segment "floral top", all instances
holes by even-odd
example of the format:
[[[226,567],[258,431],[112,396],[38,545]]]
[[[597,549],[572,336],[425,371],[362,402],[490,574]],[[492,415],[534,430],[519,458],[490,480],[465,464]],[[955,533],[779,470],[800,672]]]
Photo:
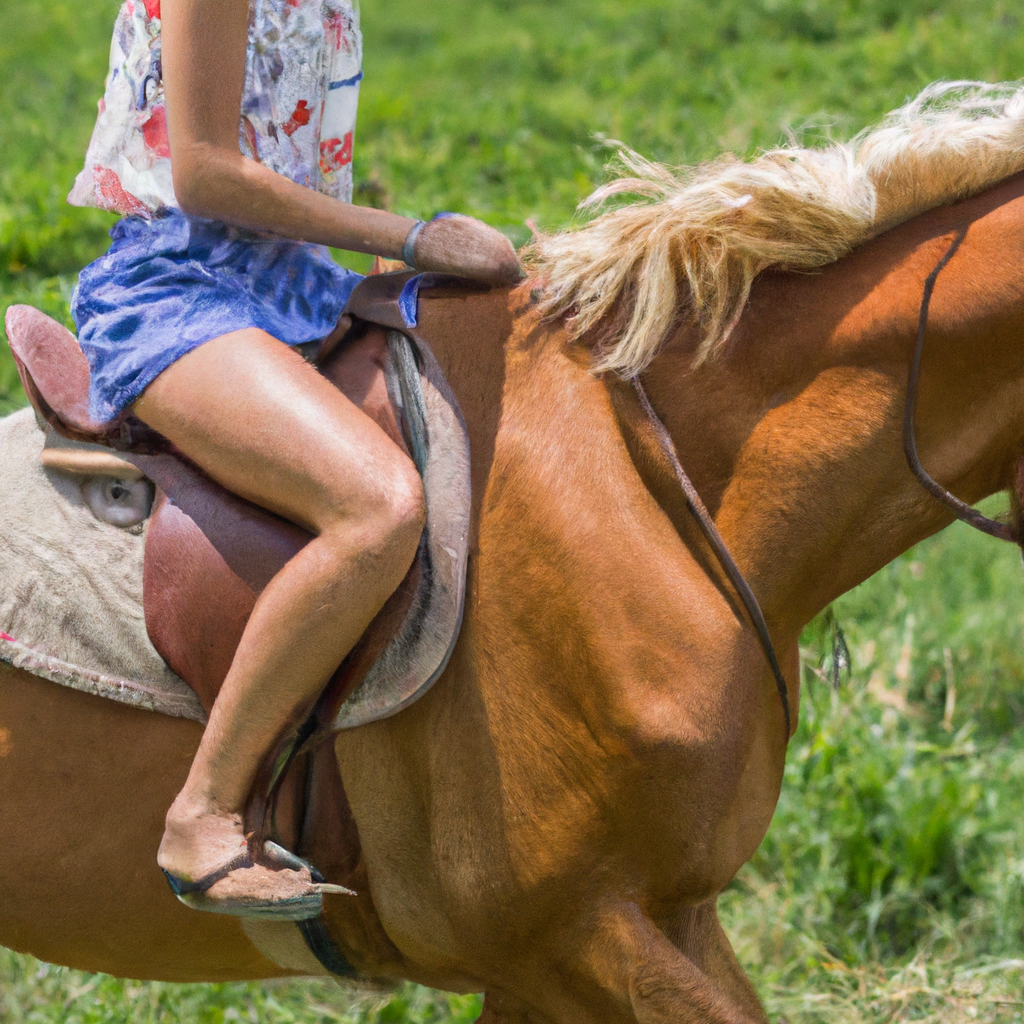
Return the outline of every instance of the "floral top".
[[[249,35],[239,133],[240,151],[298,183],[345,201],[352,199],[351,161],[361,67],[361,41],[357,12],[348,0],[250,0]],[[67,201],[73,205],[93,206],[123,214],[149,217],[163,209],[178,207],[173,191],[161,67],[160,0],[124,0],[115,23],[108,76],[85,162]]]

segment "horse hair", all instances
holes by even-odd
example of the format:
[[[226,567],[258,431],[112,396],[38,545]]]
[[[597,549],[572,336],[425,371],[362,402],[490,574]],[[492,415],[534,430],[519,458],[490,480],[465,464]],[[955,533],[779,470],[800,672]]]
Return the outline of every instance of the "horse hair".
[[[932,83],[918,96],[848,142],[808,148],[792,144],[762,153],[750,162],[727,155],[700,165],[670,170],[624,147],[618,153],[619,176],[594,192],[579,208],[586,211],[600,208],[616,197],[637,196],[637,201],[609,209],[584,226],[537,238],[525,255],[544,286],[541,310],[549,317],[565,317],[572,340],[587,339],[595,348],[594,372],[609,371],[628,377],[644,370],[683,317],[697,321],[701,334],[695,365],[720,353],[743,311],[754,279],[767,268],[808,272],[835,261],[869,238],[930,209],[977,193],[1024,169],[1024,85],[956,81]]]

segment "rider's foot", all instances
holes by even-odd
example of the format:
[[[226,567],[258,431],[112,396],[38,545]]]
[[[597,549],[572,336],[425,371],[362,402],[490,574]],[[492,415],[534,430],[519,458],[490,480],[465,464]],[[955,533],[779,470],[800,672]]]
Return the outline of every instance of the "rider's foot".
[[[209,808],[186,805],[180,798],[172,804],[165,818],[165,829],[157,855],[158,864],[163,869],[179,877],[194,880],[204,876],[237,856],[246,849],[246,840],[241,816]]]
[[[309,865],[271,842],[254,851],[246,840],[240,816],[204,810],[188,812],[175,804],[167,815],[165,832],[157,857],[172,889],[181,901],[196,909],[247,916],[293,920],[301,920],[317,916],[321,912],[323,892],[346,892],[340,887],[324,885],[322,878],[313,875]]]

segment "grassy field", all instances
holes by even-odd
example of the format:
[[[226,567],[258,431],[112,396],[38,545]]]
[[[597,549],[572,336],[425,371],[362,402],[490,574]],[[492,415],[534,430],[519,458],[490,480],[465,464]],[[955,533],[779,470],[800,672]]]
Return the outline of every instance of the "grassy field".
[[[770,834],[723,899],[723,919],[774,1017],[796,1022],[1024,1021],[1024,580],[1018,553],[956,526],[902,558],[840,601],[805,636],[803,717],[789,756],[785,790]],[[569,222],[576,204],[602,177],[609,139],[620,139],[646,154],[675,164],[775,144],[785,131],[848,135],[935,78],[1015,79],[1024,69],[1020,5],[998,0],[453,0],[443,5],[368,0],[362,12],[367,54],[356,158],[358,200],[421,216],[446,208],[478,215],[525,242],[528,217],[544,228]],[[79,266],[103,251],[112,217],[63,205],[89,136],[115,5],[109,0],[26,0],[0,6],[0,304],[27,300],[64,319]],[[407,987],[391,998],[364,1002],[329,984],[182,986],[132,983],[40,965],[28,958],[0,953],[0,1024],[19,1022],[388,1022],[471,1021],[480,1001]],[[853,665],[834,692],[830,654],[837,624],[845,633]],[[0,346],[0,409],[23,402],[9,357]],[[361,257],[338,254],[359,269]]]

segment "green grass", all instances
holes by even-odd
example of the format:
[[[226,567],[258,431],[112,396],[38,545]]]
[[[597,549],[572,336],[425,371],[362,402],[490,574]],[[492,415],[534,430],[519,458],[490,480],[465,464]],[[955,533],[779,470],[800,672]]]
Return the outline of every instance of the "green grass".
[[[125,982],[103,975],[91,975],[45,964],[0,950],[0,1020],[7,1024],[114,1024],[225,1024],[230,1021],[257,1024],[449,1024],[469,1024],[480,1014],[481,998],[440,993],[409,984],[396,994],[361,994],[332,982],[217,984],[180,984]]]
[[[768,838],[723,898],[723,919],[773,1015],[799,1021],[1024,1021],[1024,578],[1017,553],[957,526],[906,555],[833,606],[852,653],[852,670],[836,694],[829,683],[832,622],[824,617],[805,635],[805,684],[800,728],[790,750],[783,796]],[[366,67],[356,151],[357,200],[424,217],[444,208],[476,214],[523,243],[528,218],[544,229],[568,223],[577,202],[602,180],[608,140],[619,139],[657,160],[679,163],[776,144],[786,131],[849,135],[936,78],[1015,79],[1024,68],[1020,5],[1002,0],[450,0],[445,5],[368,0],[363,9]],[[28,301],[65,320],[77,269],[103,251],[112,216],[63,205],[89,138],[116,3],[106,0],[24,0],[0,7],[0,304]],[[0,953],[0,1022],[346,1022],[393,1024],[473,1020],[480,1001],[409,987],[369,1002],[328,983],[189,986],[131,983],[38,964],[29,958]],[[0,346],[0,412],[24,402],[8,353]],[[339,254],[350,266],[366,267],[361,257]]]

